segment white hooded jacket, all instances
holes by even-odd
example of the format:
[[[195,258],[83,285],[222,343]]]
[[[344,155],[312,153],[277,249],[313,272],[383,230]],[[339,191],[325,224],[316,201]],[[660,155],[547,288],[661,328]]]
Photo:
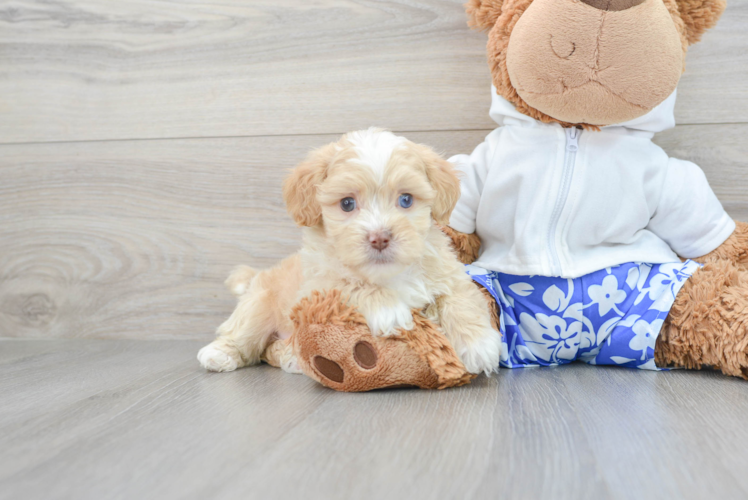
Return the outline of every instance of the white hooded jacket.
[[[557,124],[544,124],[519,112],[492,88],[491,117],[500,125],[469,155],[457,155],[450,159],[462,173],[460,199],[450,218],[450,227],[465,233],[477,232],[483,245],[476,266],[513,275],[535,275],[573,278],[626,262],[664,263],[678,261],[678,257],[693,258],[709,253],[726,240],[736,227],[711,189],[701,169],[691,162],[671,158],[651,140],[654,133],[674,127],[675,93],[646,115],[619,125],[603,127],[599,133],[565,128]]]

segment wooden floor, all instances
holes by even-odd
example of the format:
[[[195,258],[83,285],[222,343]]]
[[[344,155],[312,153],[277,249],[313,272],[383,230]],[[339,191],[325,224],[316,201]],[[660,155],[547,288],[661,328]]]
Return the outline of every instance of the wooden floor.
[[[445,391],[393,390],[362,394],[335,393],[300,375],[290,375],[267,366],[243,369],[229,374],[204,373],[193,358],[200,343],[195,341],[69,340],[0,340],[0,499],[184,499],[287,498],[330,499],[524,498],[583,499],[714,498],[735,499],[748,497],[748,383],[713,373],[668,372],[658,373],[580,365],[548,369],[505,370],[491,378],[480,377],[470,386]]]
[[[468,30],[461,0],[0,0],[0,499],[343,498],[748,498],[748,383],[711,373],[657,373],[577,366],[545,370],[506,371],[463,388],[441,392],[404,390],[355,395],[332,393],[306,378],[263,367],[226,374],[202,373],[194,357],[235,304],[221,283],[234,265],[268,266],[297,249],[300,233],[287,216],[280,197],[281,178],[310,150],[355,129],[381,125],[449,154],[470,152],[495,125],[488,117],[490,82],[485,53],[486,34]],[[719,25],[689,50],[676,108],[677,127],[655,138],[670,155],[699,163],[729,214],[748,221],[748,0],[731,0]]]

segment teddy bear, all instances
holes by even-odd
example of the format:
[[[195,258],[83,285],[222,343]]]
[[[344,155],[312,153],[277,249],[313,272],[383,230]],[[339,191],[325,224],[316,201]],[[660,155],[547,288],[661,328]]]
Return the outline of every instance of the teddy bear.
[[[724,0],[470,0],[466,5],[470,27],[488,32],[487,56],[492,79],[490,116],[500,125],[470,154],[450,158],[462,175],[461,196],[444,230],[452,239],[456,253],[489,302],[502,336],[501,367],[560,366],[573,361],[647,369],[711,367],[731,376],[748,377],[748,224],[733,221],[723,209],[698,165],[670,157],[651,140],[655,133],[674,126],[673,109],[688,47],[717,22],[725,7]],[[372,337],[340,297],[330,291],[297,306],[293,341],[303,372],[332,389],[358,391],[404,384],[437,389],[464,384],[471,380],[429,321],[417,320],[415,330],[385,339]],[[265,358],[273,364],[272,345]]]

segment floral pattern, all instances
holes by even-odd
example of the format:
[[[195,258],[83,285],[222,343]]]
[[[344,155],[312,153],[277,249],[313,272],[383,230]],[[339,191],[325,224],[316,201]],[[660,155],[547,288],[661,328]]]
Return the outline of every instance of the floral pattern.
[[[465,270],[475,281],[487,288],[499,304],[503,347],[501,362],[502,367],[553,366],[578,360],[593,364],[605,364],[657,370],[654,361],[654,348],[657,337],[679,290],[690,276],[701,266],[697,263],[689,260],[685,262],[659,264],[629,263],[609,268],[575,279],[535,276],[513,276],[468,265]]]

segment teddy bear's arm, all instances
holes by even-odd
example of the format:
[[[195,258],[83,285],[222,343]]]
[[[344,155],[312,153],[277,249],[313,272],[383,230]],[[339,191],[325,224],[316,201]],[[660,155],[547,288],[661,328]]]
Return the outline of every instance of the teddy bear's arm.
[[[470,264],[477,260],[481,246],[480,239],[475,233],[477,214],[483,190],[488,178],[490,168],[501,168],[494,160],[499,147],[504,127],[499,127],[487,135],[484,141],[477,146],[470,155],[461,154],[450,157],[448,161],[453,164],[460,175],[460,183],[461,195],[450,216],[448,225],[439,225],[443,232],[449,236],[459,259],[464,264]],[[481,3],[477,1],[471,2],[477,6]]]
[[[450,157],[448,161],[453,165],[460,179],[460,195],[450,214],[446,224],[460,232],[467,234],[475,233],[476,227],[476,220],[483,189],[486,183],[490,169],[502,135],[502,128],[500,127],[489,133],[483,142],[478,145],[470,155],[460,154]]]
[[[701,263],[717,260],[727,260],[740,265],[744,266],[748,265],[748,223],[735,221],[736,226],[735,230],[729,238],[713,251],[703,256],[693,259]]]
[[[481,245],[480,240],[476,233],[468,234],[460,232],[448,226],[439,226],[442,231],[451,239],[453,248],[457,254],[458,259],[464,264],[470,264],[477,259]]]
[[[694,259],[702,257],[716,249],[726,241],[735,230],[735,223],[725,210],[711,188],[703,171],[693,162],[673,158],[669,158],[668,165],[655,207],[654,213],[646,228],[667,243],[676,254],[683,258]]]

